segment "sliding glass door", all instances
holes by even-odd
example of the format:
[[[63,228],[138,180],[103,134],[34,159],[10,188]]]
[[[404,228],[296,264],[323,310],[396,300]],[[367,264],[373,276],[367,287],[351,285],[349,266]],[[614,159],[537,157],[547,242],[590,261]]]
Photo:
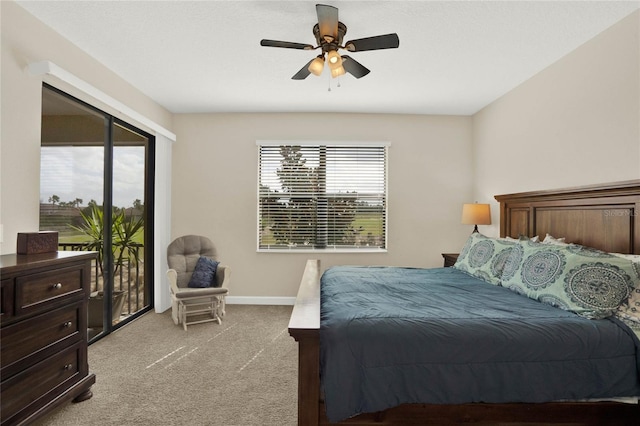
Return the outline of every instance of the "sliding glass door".
[[[90,250],[99,253],[92,275],[92,290],[87,314],[90,340],[94,341],[152,308],[152,252],[144,247],[152,247],[152,222],[154,155],[154,140],[152,136],[118,119],[47,85],[43,89],[41,157],[40,230],[53,230],[59,233],[60,250]]]
[[[151,270],[151,264],[147,263],[145,246],[152,247],[146,244],[147,232],[152,230],[152,217],[147,215],[150,196],[144,191],[148,186],[147,172],[151,166],[148,160],[149,138],[133,128],[120,122],[113,125],[112,175],[112,246],[111,250],[113,254],[112,263],[113,278],[114,322],[119,311],[126,315],[132,315],[143,309],[150,307],[152,282],[148,277]]]

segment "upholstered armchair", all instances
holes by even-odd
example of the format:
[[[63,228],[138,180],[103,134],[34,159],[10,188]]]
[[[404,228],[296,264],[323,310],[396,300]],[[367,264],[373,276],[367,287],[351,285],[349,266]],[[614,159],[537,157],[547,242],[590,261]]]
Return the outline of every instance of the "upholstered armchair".
[[[172,302],[172,317],[175,324],[182,324],[186,331],[188,325],[204,322],[213,321],[221,322],[221,317],[225,315],[225,298],[228,292],[231,271],[227,266],[219,264],[215,261],[217,254],[213,243],[206,237],[194,235],[186,235],[176,239],[167,247],[167,260],[169,268],[167,275],[169,280]],[[188,284],[200,284],[196,278],[211,277],[206,269],[204,276],[200,263],[206,265],[213,265],[214,272],[213,279],[207,286],[191,287]],[[196,277],[193,276],[196,271]]]

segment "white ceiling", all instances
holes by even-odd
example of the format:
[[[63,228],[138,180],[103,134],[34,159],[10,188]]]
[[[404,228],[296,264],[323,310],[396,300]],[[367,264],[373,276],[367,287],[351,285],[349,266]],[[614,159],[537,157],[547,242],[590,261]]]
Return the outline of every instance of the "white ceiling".
[[[327,70],[319,78],[312,75],[301,81],[291,80],[291,76],[318,53],[308,51],[260,47],[261,38],[315,44],[312,28],[317,21],[314,1],[126,1],[17,1],[21,6],[173,113],[222,112],[360,112],[471,115],[640,7],[639,1],[328,1],[323,3],[338,7],[340,20],[348,27],[346,40],[396,32],[401,42],[398,49],[350,53],[352,57],[372,71],[360,80],[348,75],[330,81]]]

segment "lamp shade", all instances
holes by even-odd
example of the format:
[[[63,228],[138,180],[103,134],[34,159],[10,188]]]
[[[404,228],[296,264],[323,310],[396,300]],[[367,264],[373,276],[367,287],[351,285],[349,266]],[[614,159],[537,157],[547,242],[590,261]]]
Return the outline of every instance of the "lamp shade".
[[[324,56],[320,55],[314,59],[310,64],[308,68],[309,72],[310,72],[317,76],[321,75],[322,72],[324,67]]]
[[[345,74],[346,72],[345,68],[341,66],[339,67],[330,69],[332,78],[335,78]]]
[[[464,204],[462,214],[462,224],[479,225],[490,225],[491,221],[490,204],[476,204]]]
[[[327,54],[327,56],[328,64],[331,70],[338,68],[342,66],[342,59],[338,52],[335,50],[330,50]]]

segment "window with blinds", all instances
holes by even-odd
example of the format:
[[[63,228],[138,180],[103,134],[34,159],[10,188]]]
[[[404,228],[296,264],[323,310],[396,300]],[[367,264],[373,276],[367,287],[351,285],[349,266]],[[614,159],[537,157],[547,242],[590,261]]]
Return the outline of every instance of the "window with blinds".
[[[377,250],[386,249],[387,143],[355,145],[305,144],[293,145],[259,142],[259,178],[258,249],[263,250],[287,250],[298,249],[337,250],[342,249]]]

